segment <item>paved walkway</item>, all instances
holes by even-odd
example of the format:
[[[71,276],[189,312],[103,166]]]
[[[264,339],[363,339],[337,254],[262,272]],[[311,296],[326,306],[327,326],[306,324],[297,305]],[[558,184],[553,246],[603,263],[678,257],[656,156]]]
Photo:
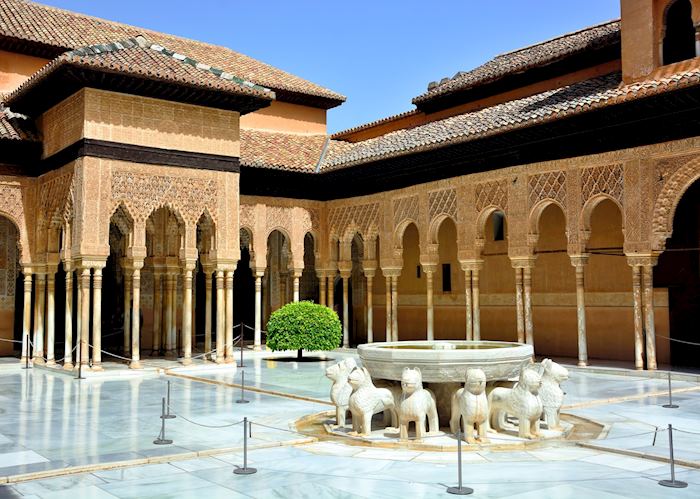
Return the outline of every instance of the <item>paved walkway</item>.
[[[329,362],[286,362],[265,353],[246,353],[246,377],[256,388],[288,394],[284,397],[249,392],[252,404],[235,404],[241,392],[230,385],[241,382],[238,373],[207,373],[198,376],[209,382],[165,376],[144,379],[75,381],[36,370],[0,372],[0,477],[40,471],[58,475],[73,466],[113,467],[130,460],[131,466],[0,485],[0,497],[80,498],[147,497],[293,497],[435,497],[457,481],[456,453],[381,450],[323,441],[250,451],[250,461],[260,472],[249,476],[232,475],[233,466],[242,464],[241,448],[242,430],[241,425],[213,428],[198,425],[223,426],[238,422],[244,416],[272,428],[254,427],[251,445],[281,445],[296,442],[301,436],[284,430],[300,416],[330,409],[328,405],[307,400],[328,398],[329,383],[323,374]],[[618,451],[666,456],[668,452],[666,425],[670,423],[679,430],[674,435],[677,458],[700,463],[700,384],[689,381],[674,381],[679,409],[662,409],[666,381],[628,373],[624,375],[601,374],[571,369],[571,379],[566,384],[568,412],[607,424],[607,438],[591,443],[614,451],[556,442],[534,450],[506,452],[463,452],[465,483],[476,490],[475,497],[585,497],[700,497],[700,469],[677,467],[677,476],[691,485],[686,489],[666,489],[656,484],[659,479],[668,477],[668,464],[661,461],[621,455]],[[155,446],[152,442],[160,429],[160,403],[168,378],[172,383],[172,406],[182,417],[167,421],[168,436],[176,442],[171,446]],[[337,360],[352,353],[333,352],[326,355]],[[214,455],[202,455],[214,449]]]

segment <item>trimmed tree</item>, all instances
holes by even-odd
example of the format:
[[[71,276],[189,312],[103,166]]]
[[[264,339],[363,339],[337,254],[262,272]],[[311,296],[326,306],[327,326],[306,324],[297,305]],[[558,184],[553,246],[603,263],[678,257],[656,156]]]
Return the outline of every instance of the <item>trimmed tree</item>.
[[[337,314],[329,308],[309,301],[301,301],[287,304],[273,313],[270,318],[267,325],[267,347],[274,351],[297,350],[297,358],[302,359],[302,350],[312,351],[333,350],[339,346],[342,338],[342,327]]]

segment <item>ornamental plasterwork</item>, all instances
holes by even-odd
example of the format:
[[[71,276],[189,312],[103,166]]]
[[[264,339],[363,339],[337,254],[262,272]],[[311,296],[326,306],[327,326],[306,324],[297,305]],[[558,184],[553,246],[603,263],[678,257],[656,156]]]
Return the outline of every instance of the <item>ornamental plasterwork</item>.
[[[438,216],[442,215],[446,215],[452,218],[456,223],[457,219],[457,194],[455,189],[442,189],[444,190],[433,191],[428,194],[429,213],[431,222]]]
[[[255,206],[247,204],[240,204],[239,211],[239,225],[242,227],[246,227],[251,229],[255,227],[255,223],[256,219],[255,214]]]
[[[555,171],[529,176],[529,203],[531,207],[535,205],[539,202],[546,199],[553,199],[565,207],[567,200],[566,177],[566,171]]]
[[[73,177],[72,173],[63,173],[40,183],[39,189],[40,217],[38,222],[40,226],[44,224],[48,225],[54,218],[58,218],[63,219],[68,204],[71,197],[71,190]]]
[[[338,237],[344,235],[349,226],[353,225],[359,228],[364,236],[378,232],[379,203],[368,203],[354,206],[345,206],[333,208],[329,210],[329,221],[330,233]]]
[[[691,160],[680,168],[667,179],[656,200],[653,213],[652,225],[652,229],[655,239],[654,243],[663,247],[663,240],[670,235],[673,229],[673,220],[677,204],[689,186],[700,177],[700,161],[696,160]]]
[[[582,202],[584,203],[597,194],[606,194],[617,200],[622,206],[624,195],[624,172],[622,164],[613,164],[609,165],[588,168],[584,168],[581,173]]]
[[[417,222],[419,221],[419,196],[410,196],[394,200],[393,203],[393,210],[394,228],[398,227],[404,220],[411,220]]]
[[[489,181],[477,184],[475,189],[476,193],[476,202],[475,204],[476,212],[479,213],[485,208],[489,206],[497,206],[506,211],[508,211],[508,190],[507,179],[498,179],[500,180]]]

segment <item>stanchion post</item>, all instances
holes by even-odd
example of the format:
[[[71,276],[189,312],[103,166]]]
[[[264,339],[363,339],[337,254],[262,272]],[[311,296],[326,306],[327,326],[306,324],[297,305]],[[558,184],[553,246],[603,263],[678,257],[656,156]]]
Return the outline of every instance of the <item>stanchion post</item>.
[[[253,474],[257,472],[257,468],[248,467],[247,462],[247,440],[249,432],[249,428],[250,424],[245,416],[243,422],[244,440],[243,438],[244,454],[243,458],[244,460],[243,467],[238,467],[238,466],[234,469],[233,473],[239,475],[248,475]]]
[[[82,374],[82,357],[81,359],[82,352],[82,341],[83,340],[79,339],[77,347],[77,353],[78,373],[78,377],[75,379],[83,379]]]
[[[671,373],[669,370],[668,375],[668,394],[669,400],[668,404],[665,404],[661,407],[668,408],[676,408],[680,407],[678,405],[673,403],[672,398]]]
[[[240,399],[236,401],[236,403],[245,404],[250,402],[251,401],[245,399],[245,392],[244,394],[245,388],[245,381],[244,377],[245,373],[242,369],[241,374],[241,397]]]
[[[170,413],[170,393],[171,383],[169,379],[167,382],[167,396],[166,411],[164,415],[164,419],[172,419],[176,418],[176,415]]]
[[[473,489],[467,487],[463,487],[462,478],[462,433],[460,429],[457,433],[458,468],[458,487],[447,487],[447,493],[455,495],[469,495],[473,493]]]
[[[170,439],[165,439],[165,426],[166,412],[165,414],[166,408],[166,400],[164,396],[162,399],[162,410],[160,418],[161,418],[161,430],[159,436],[155,439],[153,443],[157,445],[164,445],[171,444],[174,442]]]
[[[31,344],[29,334],[26,334],[25,337],[26,344],[25,361],[25,365],[22,369],[29,369],[29,360],[31,349]]]
[[[245,367],[244,363],[243,362],[243,351],[244,329],[244,325],[243,321],[241,321],[240,326],[240,335],[239,339],[240,355],[240,362],[237,367],[241,368]]]
[[[673,439],[673,429],[671,424],[668,425],[669,439],[670,467],[671,475],[671,480],[659,480],[659,485],[672,488],[685,488],[689,485],[685,482],[681,481],[675,479],[675,464],[674,460]]]

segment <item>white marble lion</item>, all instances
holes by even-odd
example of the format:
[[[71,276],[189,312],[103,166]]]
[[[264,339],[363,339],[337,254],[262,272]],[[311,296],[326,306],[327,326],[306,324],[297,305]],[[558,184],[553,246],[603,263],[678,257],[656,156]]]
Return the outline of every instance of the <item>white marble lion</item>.
[[[518,434],[520,438],[529,439],[539,438],[539,425],[542,412],[542,403],[538,395],[542,382],[541,376],[534,368],[524,367],[521,372],[518,381],[513,388],[498,387],[492,390],[488,397],[491,428],[502,432],[505,428],[506,415],[512,415],[518,419]]]
[[[419,440],[425,436],[425,420],[428,419],[430,433],[439,431],[439,422],[436,403],[434,395],[430,391],[423,388],[421,371],[417,369],[404,368],[402,375],[402,396],[398,409],[400,433],[400,440],[408,440],[408,429],[410,422],[414,422],[416,431],[416,439]]]
[[[485,392],[486,384],[486,376],[482,369],[467,369],[465,387],[458,390],[452,396],[450,427],[452,433],[457,434],[460,429],[460,421],[463,426],[463,439],[470,444],[476,443],[475,432],[480,443],[488,443],[486,434],[489,429],[489,411],[488,400]]]
[[[544,359],[541,364],[542,368],[542,385],[539,391],[539,397],[543,406],[543,417],[547,425],[547,428],[551,430],[561,430],[560,417],[560,411],[563,404],[564,397],[564,393],[560,386],[562,382],[567,380],[569,376],[567,369],[550,359]]]
[[[325,374],[333,383],[331,389],[330,395],[331,401],[336,405],[336,424],[343,427],[345,424],[352,387],[348,381],[349,373],[357,366],[354,358],[350,357],[342,361],[327,368]]]
[[[366,368],[354,368],[349,375],[349,382],[353,389],[352,393],[349,400],[349,408],[352,415],[353,435],[368,436],[371,432],[371,421],[373,415],[381,412],[388,411],[391,413],[392,421],[397,421],[397,416],[394,399],[393,395],[389,389],[375,387]]]

